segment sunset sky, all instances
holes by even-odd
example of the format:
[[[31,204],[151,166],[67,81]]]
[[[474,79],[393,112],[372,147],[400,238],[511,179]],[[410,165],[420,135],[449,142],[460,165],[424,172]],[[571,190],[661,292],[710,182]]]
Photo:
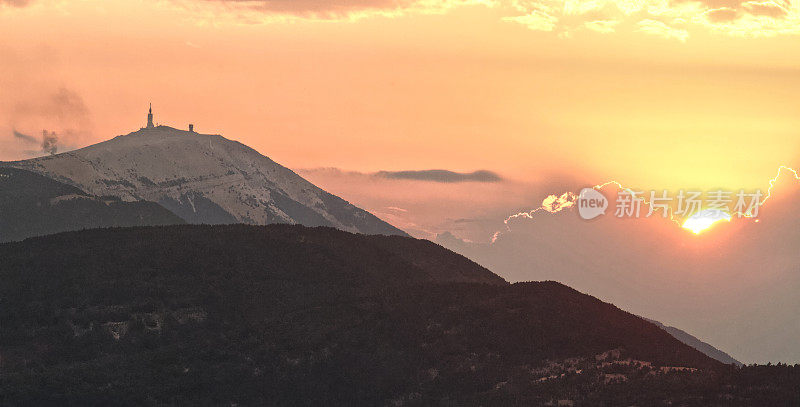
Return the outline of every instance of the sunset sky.
[[[64,148],[83,146],[142,127],[148,102],[153,102],[157,120],[180,128],[194,122],[199,131],[220,133],[243,142],[290,168],[334,167],[350,171],[408,170],[438,168],[459,171],[487,169],[513,180],[536,181],[555,173],[595,180],[616,179],[645,188],[762,186],[780,163],[793,164],[798,151],[800,52],[796,46],[800,28],[800,5],[732,0],[682,1],[366,1],[188,1],[94,1],[0,0],[0,85],[4,91],[0,103],[0,159],[23,159],[32,147],[13,139],[12,130],[35,135],[46,129],[63,133]]]
[[[620,226],[597,227],[576,251],[586,256],[568,265],[599,273],[602,266],[618,273],[603,282],[584,275],[524,274],[531,265],[559,265],[533,256],[561,252],[540,247],[547,238],[572,243],[577,233],[558,222],[508,231],[502,222],[508,215],[536,208],[544,196],[614,179],[640,189],[767,188],[779,165],[799,166],[800,145],[800,3],[795,1],[685,0],[159,0],[0,0],[0,160],[17,160],[43,154],[38,143],[43,130],[57,133],[60,152],[85,146],[142,128],[151,101],[157,122],[183,129],[193,122],[196,130],[237,140],[418,237],[433,238],[448,231],[464,244],[486,244],[495,231],[505,232],[504,244],[490,254],[484,246],[463,249],[511,280],[556,278],[603,299],[702,335],[747,361],[800,361],[800,353],[789,339],[800,333],[800,324],[788,314],[769,329],[783,330],[770,351],[755,352],[752,347],[760,339],[740,336],[767,313],[760,304],[714,320],[750,289],[772,292],[738,273],[734,281],[719,273],[739,263],[764,266],[754,252],[744,250],[758,242],[735,235],[740,226],[702,238],[646,224],[651,237],[632,244]],[[797,262],[785,245],[769,245],[773,271],[759,283],[794,288]],[[440,181],[405,178],[394,172],[433,169],[461,172],[486,171],[495,178]],[[652,279],[616,255],[621,248],[645,250],[666,240],[673,246],[648,258],[629,257],[663,273]],[[627,289],[662,287],[661,297],[626,296]],[[796,310],[793,294],[784,291],[774,309]],[[674,263],[683,249],[715,256],[690,257]],[[797,244],[797,234],[785,227],[779,236]],[[668,308],[679,293],[689,296],[676,308]],[[748,257],[728,257],[723,264],[710,264],[723,253]],[[633,284],[616,284],[632,275],[638,276]],[[781,214],[793,216],[784,201]],[[595,261],[596,254],[613,252]]]

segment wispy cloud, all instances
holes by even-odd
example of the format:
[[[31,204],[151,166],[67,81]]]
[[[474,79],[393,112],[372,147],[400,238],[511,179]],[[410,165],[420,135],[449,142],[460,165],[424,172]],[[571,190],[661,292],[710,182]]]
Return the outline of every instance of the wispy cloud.
[[[456,7],[471,5],[482,5],[493,6],[496,0],[199,0],[171,0],[171,3],[190,11],[212,23],[216,23],[226,17],[232,17],[237,23],[256,24],[297,20],[342,21],[353,21],[369,17],[395,17],[413,13],[422,14],[440,14]]]
[[[616,20],[598,20],[594,21],[590,21],[583,24],[587,29],[601,33],[611,33],[615,32],[615,28],[620,22]]]
[[[303,169],[297,170],[303,174],[324,174],[338,176],[356,176],[390,180],[406,180],[441,183],[461,183],[465,182],[494,183],[504,181],[503,177],[493,171],[485,170],[479,170],[471,172],[459,172],[441,169],[423,170],[387,171],[380,171],[371,173],[352,171],[345,171],[337,168],[329,167],[324,168],[319,168]]]
[[[6,6],[15,7],[23,7],[29,5],[31,2],[31,0],[0,0],[0,7]]]
[[[403,171],[379,171],[373,175],[384,178],[395,179],[425,181],[445,183],[470,182],[497,182],[502,181],[502,177],[492,171],[482,170],[466,173],[462,173],[446,170],[425,170]]]
[[[558,21],[557,17],[550,15],[545,12],[537,10],[532,10],[529,14],[514,16],[504,17],[503,20],[508,22],[512,22],[521,24],[532,30],[545,31],[552,31],[556,28]]]
[[[400,212],[404,213],[409,211],[406,209],[401,208],[392,206],[388,206],[390,207],[386,207],[385,209],[396,212]]]
[[[787,0],[767,1],[715,0],[511,0],[512,7],[518,11],[517,15],[503,18],[505,21],[519,23],[533,30],[552,31],[562,37],[569,37],[571,32],[579,30],[590,30],[606,34],[626,30],[678,41],[687,41],[694,30],[707,30],[732,36],[759,37],[792,34],[800,34],[800,3]]]
[[[581,30],[607,34],[624,31],[686,42],[695,30],[705,30],[734,36],[757,37],[800,34],[800,2],[789,0],[746,1],[740,0],[168,0],[158,4],[176,8],[202,24],[216,24],[227,21],[244,24],[265,24],[300,20],[313,21],[354,21],[371,17],[396,17],[414,14],[441,14],[457,8],[477,5],[493,8],[503,21],[522,25],[532,30],[550,32],[562,38],[569,38],[573,32]],[[0,0],[0,7],[14,9],[34,4],[37,0]]]
[[[34,137],[20,132],[15,129],[12,132],[15,138],[16,138],[29,143],[38,143],[39,141]]]
[[[690,34],[685,30],[672,27],[660,21],[648,19],[646,19],[637,23],[638,27],[638,31],[651,35],[653,35],[667,39],[676,39],[682,41],[686,41]]]
[[[171,0],[186,8],[196,10],[215,6],[224,12],[240,15],[242,21],[261,23],[291,19],[322,20],[353,20],[373,16],[398,16],[413,13],[442,13],[462,6],[481,5],[497,9],[503,21],[522,25],[532,30],[550,32],[567,39],[573,31],[586,30],[606,34],[625,30],[672,40],[687,41],[694,30],[709,30],[733,36],[761,37],[788,34],[800,34],[800,3],[788,0],[747,1],[737,0],[202,0]],[[220,16],[216,11],[212,16]]]
[[[62,86],[54,89],[42,84],[25,81],[20,83],[4,82],[0,79],[0,85],[9,91],[9,98],[4,105],[0,103],[0,122],[6,130],[1,136],[10,136],[23,143],[3,143],[0,147],[0,151],[11,158],[17,157],[19,153],[30,155],[32,144],[39,144],[42,153],[52,154],[72,149],[91,137],[93,125],[90,112],[82,96],[75,91]]]

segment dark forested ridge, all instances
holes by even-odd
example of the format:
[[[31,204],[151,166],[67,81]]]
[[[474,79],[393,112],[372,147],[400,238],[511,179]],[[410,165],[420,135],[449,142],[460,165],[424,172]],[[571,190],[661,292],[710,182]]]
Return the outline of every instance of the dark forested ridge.
[[[215,226],[182,225],[69,232],[0,245],[0,405],[538,405],[570,401],[580,405],[760,405],[797,405],[798,368],[782,366],[737,368],[724,365],[683,344],[647,321],[555,282],[510,284],[469,260],[427,241],[398,237],[356,235],[324,227],[219,225]]]
[[[21,240],[25,238],[67,231],[101,227],[179,224],[185,223],[182,219],[156,203],[143,201],[133,202],[124,202],[115,197],[99,197],[90,195],[75,187],[26,170],[0,167],[0,242],[6,241]]]

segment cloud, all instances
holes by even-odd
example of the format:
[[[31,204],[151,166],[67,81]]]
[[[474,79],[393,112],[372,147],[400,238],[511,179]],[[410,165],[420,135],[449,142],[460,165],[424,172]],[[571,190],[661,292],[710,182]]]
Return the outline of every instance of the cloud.
[[[446,170],[416,170],[414,171],[381,171],[374,174],[375,176],[389,179],[408,180],[427,181],[445,183],[472,182],[483,182],[488,183],[501,181],[502,177],[493,172],[485,170],[481,170],[468,173],[462,173]]]
[[[674,28],[660,21],[646,19],[637,23],[638,27],[638,31],[648,34],[668,39],[674,38],[684,42],[689,37],[689,33],[685,30]]]
[[[209,0],[233,8],[281,14],[295,14],[303,16],[322,18],[336,18],[356,12],[364,11],[391,10],[406,8],[411,6],[416,2],[412,0]]]
[[[601,33],[610,33],[615,32],[615,28],[619,23],[619,21],[613,20],[599,20],[595,21],[591,21],[584,24],[587,29],[595,31]]]
[[[308,20],[339,21],[337,20],[351,21],[374,16],[394,17],[412,13],[420,13],[424,14],[443,13],[455,7],[471,5],[480,5],[493,6],[495,0],[171,0],[172,4],[193,12],[201,22],[215,24],[226,19],[247,24],[259,24],[295,20],[299,19]]]
[[[518,16],[507,17],[503,18],[504,21],[513,22],[525,25],[528,28],[532,30],[547,31],[553,31],[558,23],[558,18],[541,11],[533,10],[530,14]]]
[[[80,90],[65,82],[62,77],[62,59],[61,51],[46,45],[21,49],[15,47],[0,45],[0,54],[4,63],[0,63],[0,141],[0,160],[16,160],[22,157],[29,158],[33,146],[21,142],[22,138],[17,133],[37,138],[36,145],[41,143],[40,136],[43,128],[58,134],[58,151],[64,151],[82,145],[94,139],[92,114]],[[31,7],[44,7],[47,1],[30,2]],[[9,10],[14,14],[16,9],[4,9],[4,14]]]
[[[339,178],[344,177],[362,177],[367,178],[371,176],[371,174],[363,172],[342,170],[342,169],[334,167],[318,167],[316,168],[304,168],[296,169],[297,172],[304,176],[316,176],[335,177]]]
[[[713,23],[728,22],[734,21],[740,17],[739,13],[735,9],[729,8],[712,9],[706,13],[707,18]]]
[[[452,223],[457,224],[467,224],[479,222],[483,222],[491,220],[490,218],[458,218],[452,220]]]
[[[82,96],[74,90],[62,86],[58,88],[39,94],[34,93],[18,100],[14,103],[8,114],[13,123],[27,124],[27,128],[34,126],[41,128],[45,126],[56,129],[49,134],[58,133],[61,137],[70,140],[80,139],[91,132],[91,123],[90,112]]]
[[[29,143],[38,143],[38,141],[35,137],[19,132],[15,129],[12,132],[14,136],[18,139],[22,140]]]
[[[442,13],[458,7],[479,4],[499,10],[502,21],[521,25],[533,31],[551,32],[562,38],[570,38],[574,31],[584,30],[605,34],[617,32],[623,29],[648,35],[685,42],[694,30],[704,29],[733,36],[757,37],[784,34],[800,34],[800,4],[787,0],[763,1],[726,0],[352,0],[203,0],[172,0],[178,3],[195,7],[200,3],[242,16],[245,21],[259,23],[298,18],[320,20],[352,20],[372,16],[397,16],[412,13]],[[220,16],[219,12],[210,15]]]
[[[409,180],[442,183],[459,183],[466,182],[495,183],[505,180],[500,175],[492,171],[486,170],[479,170],[471,172],[462,173],[443,169],[423,170],[387,171],[380,171],[372,173],[353,171],[347,171],[332,167],[325,167],[323,168],[300,169],[297,171],[306,176],[349,177],[357,177],[392,180]]]
[[[742,3],[743,8],[750,14],[754,16],[764,16],[777,19],[781,19],[789,15],[789,10],[778,4],[772,1],[758,2],[753,1],[749,2]]]
[[[605,34],[627,30],[657,37],[685,42],[689,39],[692,32],[703,30],[739,37],[757,37],[800,34],[800,3],[786,0],[766,1],[720,0],[507,0],[500,3],[517,12],[510,16],[503,17],[503,21],[520,24],[532,30],[552,32],[562,38],[570,38],[575,31],[592,31]]]
[[[695,30],[705,30],[737,37],[758,37],[800,34],[800,2],[789,0],[748,1],[744,0],[168,0],[158,3],[163,6],[175,8],[197,23],[215,25],[228,22],[235,24],[268,24],[301,20],[322,21],[352,21],[372,17],[396,17],[414,14],[442,14],[461,7],[478,5],[490,8],[502,21],[523,26],[531,30],[549,32],[561,38],[570,38],[574,32],[581,31],[608,34],[619,32],[637,33],[686,42]],[[0,7],[20,8],[34,4],[36,0],[0,0]],[[194,47],[193,43],[187,41],[187,46]]]
[[[82,121],[88,116],[89,111],[81,95],[75,91],[64,87],[60,87],[41,100],[22,102],[17,105],[17,113],[22,114],[33,114],[53,117],[66,122],[77,120]]]
[[[31,144],[35,143],[40,145],[41,149],[40,151],[24,150],[27,155],[36,155],[43,152],[52,155],[56,154],[59,150],[59,138],[57,133],[44,130],[42,132],[42,136],[41,140],[29,135],[20,132],[13,129],[12,133],[14,137],[27,143]]]
[[[83,143],[91,137],[93,125],[90,112],[82,96],[75,91],[65,87],[50,88],[46,85],[34,84],[26,88],[24,83],[8,83],[9,97],[0,103],[0,129],[4,128],[17,140],[32,144],[39,144],[42,152],[49,154],[70,150]],[[27,156],[31,155],[31,150],[18,143],[3,143],[0,152],[7,159],[17,159],[21,154]],[[42,134],[41,138],[33,135]]]
[[[32,0],[0,0],[0,7],[4,6],[17,7],[24,7],[30,4]]]

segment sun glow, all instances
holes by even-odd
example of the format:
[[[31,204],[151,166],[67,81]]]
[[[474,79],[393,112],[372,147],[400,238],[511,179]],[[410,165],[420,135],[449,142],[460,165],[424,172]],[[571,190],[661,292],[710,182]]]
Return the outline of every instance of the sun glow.
[[[686,220],[682,225],[683,228],[689,230],[695,234],[699,234],[704,231],[710,229],[716,222],[724,221],[728,222],[731,220],[731,216],[727,213],[722,211],[705,209],[697,212],[688,218]]]

